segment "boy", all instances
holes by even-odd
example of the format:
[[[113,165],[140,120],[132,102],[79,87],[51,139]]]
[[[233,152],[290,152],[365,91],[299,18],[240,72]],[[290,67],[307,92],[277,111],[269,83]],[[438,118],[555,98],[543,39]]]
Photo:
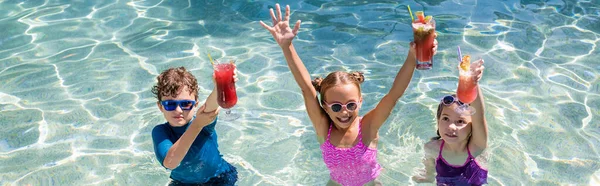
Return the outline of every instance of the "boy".
[[[216,92],[215,88],[206,100],[205,104],[199,108],[194,118],[193,108],[198,106],[198,85],[195,77],[183,67],[166,69],[157,77],[158,83],[152,88],[152,92],[158,100],[157,105],[167,122],[156,126],[152,132],[155,155],[163,167],[172,170],[170,186],[181,185],[233,185],[237,180],[237,169],[223,159],[218,149],[217,136],[215,129],[218,108]]]

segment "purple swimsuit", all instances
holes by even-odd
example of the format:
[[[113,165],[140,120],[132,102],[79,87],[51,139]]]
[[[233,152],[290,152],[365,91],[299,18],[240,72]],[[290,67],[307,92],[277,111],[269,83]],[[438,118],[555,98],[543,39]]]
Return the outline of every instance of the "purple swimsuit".
[[[442,156],[442,151],[445,143],[442,139],[442,143],[440,146],[439,154],[436,160],[436,169],[437,175],[436,177],[437,185],[457,186],[470,185],[482,185],[487,183],[487,177],[488,171],[479,166],[475,160],[467,145],[468,157],[465,163],[461,166],[455,166],[448,163]]]

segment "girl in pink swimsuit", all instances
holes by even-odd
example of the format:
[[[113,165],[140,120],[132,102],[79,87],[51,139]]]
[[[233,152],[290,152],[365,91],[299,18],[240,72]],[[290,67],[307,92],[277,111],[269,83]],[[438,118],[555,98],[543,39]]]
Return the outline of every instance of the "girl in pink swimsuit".
[[[296,22],[293,29],[289,27],[290,13],[290,8],[286,5],[285,16],[282,16],[280,5],[276,4],[277,17],[271,8],[272,27],[260,21],[261,25],[270,32],[281,48],[291,71],[302,92],[306,109],[317,135],[324,161],[330,172],[330,179],[328,185],[335,185],[354,186],[378,184],[377,178],[382,168],[377,162],[377,146],[379,129],[389,116],[397,101],[403,94],[409,84],[416,66],[415,47],[412,43],[405,62],[399,71],[388,94],[384,96],[377,106],[362,117],[358,117],[362,101],[360,84],[365,80],[363,74],[359,72],[348,73],[340,71],[332,72],[323,79],[319,77],[312,81],[308,71],[298,55],[292,41],[297,34],[300,26],[300,19]],[[437,46],[437,40],[432,49],[434,53]]]
[[[449,95],[442,98],[438,106],[436,118],[438,127],[437,136],[424,145],[425,156],[423,161],[425,168],[419,174],[415,175],[412,179],[417,182],[435,182],[439,185],[449,186],[472,185],[481,185],[487,183],[487,176],[488,172],[483,161],[487,161],[484,151],[487,147],[487,141],[488,129],[485,117],[484,98],[481,90],[478,86],[478,97],[469,105],[475,108],[476,112],[472,115],[463,115],[455,111],[455,108],[463,104],[455,95]],[[475,72],[474,79],[477,83],[481,78],[483,69],[483,59],[471,65]]]

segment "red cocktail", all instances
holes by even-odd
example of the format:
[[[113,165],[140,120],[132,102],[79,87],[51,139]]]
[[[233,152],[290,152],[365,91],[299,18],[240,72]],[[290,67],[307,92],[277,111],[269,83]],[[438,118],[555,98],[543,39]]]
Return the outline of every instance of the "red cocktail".
[[[433,60],[433,45],[435,38],[435,22],[431,16],[427,16],[425,17],[423,11],[418,11],[420,12],[416,12],[417,18],[412,23],[414,41],[416,45],[417,65],[416,69],[421,70],[427,70],[432,68]]]
[[[236,118],[230,114],[230,108],[236,105],[237,101],[237,95],[235,86],[234,75],[235,66],[233,60],[218,60],[214,65],[214,75],[217,91],[217,97],[219,106],[226,109],[226,117],[232,120]],[[228,119],[224,118],[222,119]]]

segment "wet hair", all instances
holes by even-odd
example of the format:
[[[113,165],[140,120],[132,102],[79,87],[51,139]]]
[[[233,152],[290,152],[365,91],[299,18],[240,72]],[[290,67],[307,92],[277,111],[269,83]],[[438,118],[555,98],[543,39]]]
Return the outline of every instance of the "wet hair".
[[[197,79],[188,71],[183,67],[179,67],[175,68],[170,68],[164,71],[156,78],[158,82],[153,87],[151,91],[159,101],[162,101],[162,98],[166,96],[176,97],[184,88],[188,88],[189,92],[193,95],[195,100],[199,99],[198,98],[198,88]]]
[[[311,82],[317,92],[319,93],[321,98],[320,102],[324,102],[325,98],[325,92],[331,88],[337,85],[348,84],[353,84],[357,87],[360,95],[361,91],[360,84],[365,80],[364,76],[362,72],[352,72],[350,73],[341,71],[337,71],[329,74],[324,79],[320,77],[316,78]]]

